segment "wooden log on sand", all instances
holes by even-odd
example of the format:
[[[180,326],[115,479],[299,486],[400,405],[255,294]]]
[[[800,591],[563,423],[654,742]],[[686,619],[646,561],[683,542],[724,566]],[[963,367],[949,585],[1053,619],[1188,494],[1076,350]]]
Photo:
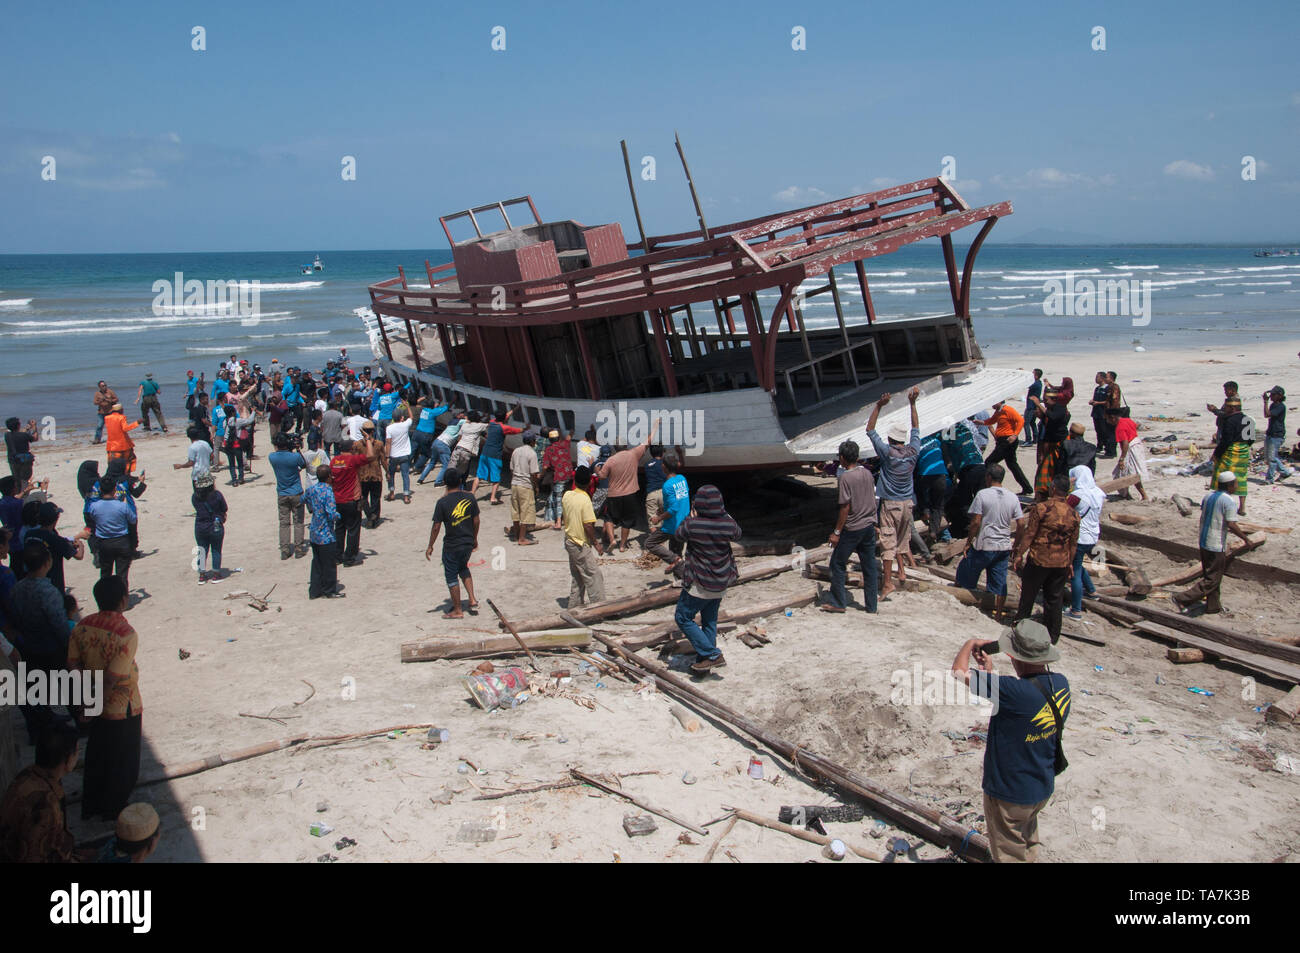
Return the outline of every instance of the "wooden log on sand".
[[[674,705],[670,708],[670,712],[686,732],[694,734],[698,733],[701,727],[701,722],[697,717],[679,705]]]
[[[1185,647],[1172,647],[1167,650],[1167,659],[1176,664],[1183,664],[1205,662],[1209,657],[1200,649]],[[1150,625],[1150,623],[1142,623],[1142,625]]]
[[[1104,546],[1107,566],[1115,571],[1130,593],[1137,595],[1147,595],[1152,591],[1153,585],[1145,572],[1139,567],[1139,558],[1130,551],[1118,549],[1112,545]]]
[[[1121,513],[1110,513],[1109,517],[1112,521],[1120,523],[1124,525],[1133,526],[1139,525],[1151,521],[1154,517],[1146,516],[1139,516]]]
[[[1110,494],[1135,485],[1140,482],[1140,478],[1136,474],[1109,481],[1098,483],[1097,486],[1103,493]]]
[[[585,624],[675,603],[680,595],[680,590],[671,586],[664,587],[600,603],[570,609],[569,613],[579,621]],[[788,558],[777,558],[756,563],[743,569],[732,589],[743,584],[773,577],[796,568],[802,568],[804,563],[827,558],[833,549],[829,546],[822,546]],[[515,624],[516,632],[527,632],[562,627],[566,621],[559,613],[532,618]]]
[[[805,841],[823,846],[829,844],[833,838],[809,830],[788,825],[739,808],[731,808],[735,817],[765,828],[785,833]],[[882,862],[885,855],[840,839],[844,845],[856,855],[867,860]]]
[[[1285,662],[1258,653],[1220,644],[1192,633],[1185,632],[1148,620],[1141,620],[1132,627],[1139,633],[1177,644],[1186,661],[1223,662],[1238,665],[1274,679],[1295,684],[1300,682],[1300,665]],[[1199,660],[1189,654],[1193,651],[1198,651],[1202,654]]]
[[[796,608],[812,604],[817,599],[817,590],[813,587],[779,599],[732,611],[722,611],[718,617],[719,631],[724,631],[723,624],[737,623],[781,612],[788,608]],[[630,651],[652,646],[677,634],[679,630],[675,622],[669,621],[634,630],[621,637],[620,646]]]
[[[1109,523],[1104,523],[1102,531],[1102,543],[1118,542],[1132,544],[1161,552],[1174,559],[1199,564],[1200,559],[1198,547],[1181,542],[1139,532]],[[1278,582],[1293,584],[1300,583],[1300,573],[1269,564],[1238,559],[1231,561],[1225,573],[1233,578],[1248,579],[1267,583]]]
[[[447,659],[468,659],[520,654],[520,645],[513,636],[506,636],[463,641],[448,641],[444,639],[427,639],[401,643],[400,658],[402,662],[414,662]],[[566,628],[548,632],[531,632],[524,641],[529,649],[545,650],[587,646],[592,641],[589,629]]]
[[[1177,574],[1159,579],[1151,583],[1153,587],[1164,587],[1184,585],[1193,581],[1201,575],[1202,571],[1201,566],[1197,565]],[[1229,563],[1237,556],[1263,545],[1267,538],[1266,533],[1254,533],[1249,540],[1239,542],[1228,550],[1226,556]]]
[[[695,687],[678,678],[663,666],[620,650],[616,641],[596,632],[595,637],[615,652],[618,664],[633,673],[652,676],[660,689],[705,714],[739,730],[789,761],[799,770],[831,782],[865,800],[877,813],[936,844],[950,848],[963,859],[984,862],[990,861],[988,841],[985,836],[928,805],[886,789],[862,775],[786,740],[767,727],[711,699]]]
[[[274,752],[310,743],[314,747],[320,747],[389,734],[395,731],[430,729],[431,724],[401,725],[338,736],[313,736],[302,734],[241,749],[215,753],[203,759],[176,764],[160,763],[156,770],[137,781],[137,786],[157,783],[195,774],[214,768],[235,763]]]
[[[1179,495],[1175,495],[1170,498],[1182,517],[1189,517],[1197,508],[1192,501]]]
[[[1300,719],[1300,687],[1293,687],[1286,696],[1271,704],[1266,710],[1265,715],[1268,722],[1284,724],[1291,724]]]
[[[1101,596],[1100,600],[1103,604],[1115,606],[1134,612],[1146,619],[1174,630],[1190,634],[1213,643],[1209,647],[1211,651],[1217,651],[1214,646],[1229,647],[1270,657],[1300,667],[1300,648],[1288,643],[1250,634],[1206,621],[1202,618],[1195,618],[1157,608],[1145,602],[1128,602],[1108,596]]]

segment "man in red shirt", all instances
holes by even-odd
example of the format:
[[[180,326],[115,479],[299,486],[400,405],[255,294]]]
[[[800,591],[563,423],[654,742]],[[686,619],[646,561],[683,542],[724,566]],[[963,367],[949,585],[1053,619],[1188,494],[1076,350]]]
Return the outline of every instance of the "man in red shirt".
[[[375,457],[374,445],[365,441],[358,441],[352,444],[352,452],[336,454],[330,462],[336,508],[339,513],[339,525],[336,531],[339,559],[343,566],[353,566],[360,563],[359,551],[361,523],[360,494],[358,468]]]
[[[985,462],[986,467],[996,463],[1005,463],[1006,467],[1019,484],[1021,495],[1033,496],[1034,490],[1033,485],[1026,477],[1018,462],[1017,451],[1019,444],[1019,436],[1024,427],[1024,419],[1020,413],[1004,401],[994,405],[994,413],[989,419],[975,419],[977,424],[994,427],[995,448]]]

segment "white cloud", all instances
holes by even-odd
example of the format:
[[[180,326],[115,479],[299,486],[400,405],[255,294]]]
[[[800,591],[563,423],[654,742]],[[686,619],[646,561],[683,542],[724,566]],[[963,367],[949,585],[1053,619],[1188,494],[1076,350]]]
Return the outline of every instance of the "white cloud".
[[[814,202],[830,198],[829,194],[822,190],[814,187],[807,187],[791,186],[774,194],[773,199],[783,202]]]
[[[171,142],[178,144],[182,141],[178,133],[173,131],[167,133],[166,136]]]
[[[1208,166],[1199,164],[1188,159],[1179,159],[1169,163],[1162,169],[1165,175],[1192,181],[1208,181],[1214,178],[1213,170]]]
[[[1058,169],[1054,167],[1044,167],[1029,170],[1023,174],[1006,176],[1000,175],[994,176],[993,182],[1000,187],[1021,189],[1038,188],[1056,188],[1072,186],[1110,186],[1116,184],[1116,177],[1110,173],[1098,176]]]
[[[1291,104],[1294,106],[1300,106],[1300,91],[1293,93],[1291,99]]]

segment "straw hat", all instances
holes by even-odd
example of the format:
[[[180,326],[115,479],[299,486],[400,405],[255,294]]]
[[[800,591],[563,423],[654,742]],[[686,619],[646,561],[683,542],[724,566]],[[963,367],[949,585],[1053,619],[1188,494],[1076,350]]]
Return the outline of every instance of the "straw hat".
[[[123,407],[121,403],[115,403],[110,410],[113,412],[123,412]]]

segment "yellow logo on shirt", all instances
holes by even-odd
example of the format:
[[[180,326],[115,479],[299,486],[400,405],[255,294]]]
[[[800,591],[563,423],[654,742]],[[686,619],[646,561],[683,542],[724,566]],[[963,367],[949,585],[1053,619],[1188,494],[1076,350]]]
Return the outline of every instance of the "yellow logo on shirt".
[[[1036,741],[1050,736],[1055,730],[1055,721],[1050,707],[1045,701],[1043,707],[1031,718],[1031,724],[1043,733],[1036,735],[1030,735],[1025,738],[1026,742]],[[1062,688],[1053,697],[1063,720],[1067,717],[1070,701],[1068,689]]]
[[[451,515],[451,519],[452,525],[457,525],[467,517],[471,500],[465,499],[456,504],[453,509]]]

